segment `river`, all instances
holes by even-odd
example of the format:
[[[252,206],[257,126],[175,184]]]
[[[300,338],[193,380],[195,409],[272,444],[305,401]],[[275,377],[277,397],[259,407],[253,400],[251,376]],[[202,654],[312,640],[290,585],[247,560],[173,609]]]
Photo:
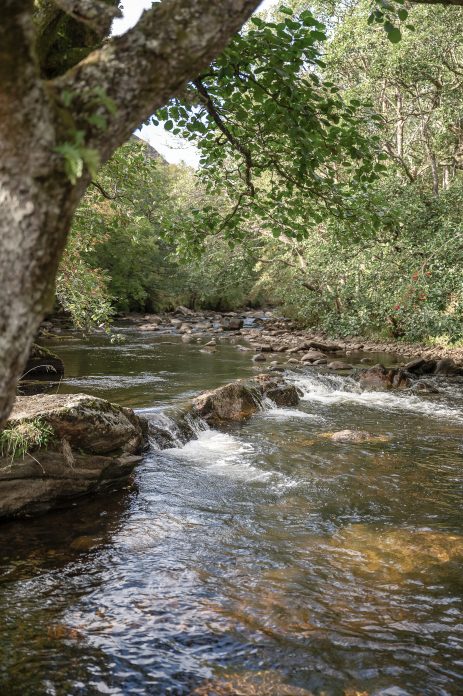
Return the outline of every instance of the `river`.
[[[439,395],[418,397],[407,392],[361,392],[352,379],[305,367],[290,374],[304,394],[298,409],[267,408],[245,423],[219,430],[198,430],[198,440],[162,452],[151,446],[129,487],[111,496],[78,501],[65,511],[1,525],[0,652],[0,694],[7,696],[71,695],[228,696],[418,696],[463,694],[463,558],[462,471],[463,383],[439,382]],[[112,346],[104,336],[89,340],[63,339],[53,346],[65,361],[66,377],[59,386],[60,393],[85,391],[131,407],[148,417],[165,412],[198,392],[256,372],[249,355],[224,340],[212,354],[195,342],[188,344],[173,336],[157,337],[128,330],[126,343]],[[347,428],[367,430],[380,438],[369,444],[339,444],[322,435]],[[377,356],[392,363],[394,356]]]

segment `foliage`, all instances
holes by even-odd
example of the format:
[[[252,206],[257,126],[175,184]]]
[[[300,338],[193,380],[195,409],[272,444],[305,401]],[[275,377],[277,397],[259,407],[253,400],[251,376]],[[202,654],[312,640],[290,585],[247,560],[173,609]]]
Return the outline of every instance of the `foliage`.
[[[286,235],[302,239],[311,225],[318,224],[326,214],[351,219],[362,217],[366,226],[375,220],[365,204],[365,194],[369,186],[384,169],[378,151],[378,116],[357,98],[346,99],[336,83],[322,78],[324,65],[320,47],[326,39],[325,27],[307,9],[297,13],[283,6],[279,8],[282,21],[265,21],[258,17],[253,17],[247,30],[236,36],[224,53],[211,65],[209,71],[193,82],[184,98],[175,100],[158,112],[155,121],[163,120],[166,129],[196,143],[201,153],[201,175],[211,193],[224,198],[225,208],[211,206],[203,209],[197,219],[196,227],[225,233],[233,240],[243,241],[248,226],[258,219],[260,226],[276,237],[284,231]]]
[[[16,458],[23,458],[32,451],[36,449],[47,447],[54,435],[53,428],[39,417],[31,421],[25,421],[11,427],[3,429],[0,433],[0,456],[5,457],[9,457],[12,461]]]
[[[131,141],[104,167],[77,214],[71,242],[60,276],[60,298],[80,323],[108,321],[111,304],[118,310],[156,311],[182,305],[231,309],[249,302],[278,302],[304,325],[325,329],[330,334],[353,334],[420,341],[455,342],[463,338],[463,298],[461,252],[463,248],[461,174],[463,146],[461,79],[463,72],[463,10],[421,7],[413,8],[414,31],[405,32],[397,46],[389,40],[377,22],[368,24],[369,0],[340,3],[335,0],[317,0],[316,7],[330,28],[328,41],[323,25],[307,10],[305,1],[291,0],[291,9],[281,4],[267,21],[258,16],[185,94],[157,114],[167,129],[196,143],[202,153],[199,178],[186,168],[169,166],[139,143]]]
[[[324,57],[327,75],[334,81],[343,82],[348,96],[371,101],[384,120],[381,135],[382,147],[390,158],[386,175],[372,185],[368,193],[369,204],[377,210],[383,222],[374,230],[365,228],[360,220],[357,229],[331,217],[312,230],[307,241],[298,245],[275,245],[266,251],[267,272],[263,272],[260,283],[265,288],[272,288],[275,301],[285,300],[287,310],[306,324],[323,328],[332,334],[357,334],[418,340],[459,342],[463,333],[463,291],[461,270],[463,194],[461,188],[461,111],[463,104],[459,87],[463,60],[462,22],[463,11],[455,10],[452,16],[453,30],[449,32],[449,10],[423,7],[414,9],[416,32],[405,34],[399,46],[391,46],[380,30],[367,26],[368,4],[362,1],[342,13]]]

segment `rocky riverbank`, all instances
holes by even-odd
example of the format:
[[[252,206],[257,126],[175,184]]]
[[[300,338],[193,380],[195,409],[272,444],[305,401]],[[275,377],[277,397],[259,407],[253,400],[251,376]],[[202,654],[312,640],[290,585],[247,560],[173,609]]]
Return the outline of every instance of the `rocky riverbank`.
[[[299,329],[293,321],[278,315],[278,311],[250,310],[224,313],[209,311],[196,312],[184,307],[179,307],[175,312],[152,315],[129,314],[123,318],[140,331],[156,334],[175,333],[181,335],[184,341],[189,342],[200,336],[211,336],[205,347],[213,353],[217,342],[223,338],[242,344],[239,348],[253,350],[255,354],[253,359],[257,362],[266,362],[277,359],[281,362],[284,357],[292,364],[326,364],[336,369],[336,362],[358,353],[390,353],[397,356],[398,362],[409,363],[412,359],[419,358],[428,362],[445,360],[450,370],[452,364],[458,368],[463,368],[463,348],[430,347],[423,344],[412,344],[393,341],[377,341],[365,340],[355,337],[334,340],[321,333]]]

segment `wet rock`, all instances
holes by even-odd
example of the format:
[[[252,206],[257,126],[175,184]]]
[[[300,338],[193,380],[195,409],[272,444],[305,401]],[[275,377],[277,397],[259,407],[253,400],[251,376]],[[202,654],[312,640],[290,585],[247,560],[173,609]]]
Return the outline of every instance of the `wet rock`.
[[[146,422],[135,415],[133,411],[84,394],[70,395],[45,395],[17,398],[12,414],[6,426],[6,431],[14,431],[16,440],[20,438],[21,446],[14,449],[4,435],[2,452],[0,458],[0,518],[39,513],[64,504],[74,498],[88,493],[116,488],[125,483],[135,466],[140,460],[147,433]]]
[[[463,369],[459,368],[452,359],[448,358],[444,358],[439,360],[435,366],[434,374],[444,376],[454,376],[463,374]]]
[[[424,394],[438,394],[439,390],[435,386],[428,382],[424,380],[420,380],[411,385],[410,390],[415,393]]]
[[[342,351],[343,347],[339,344],[331,342],[319,341],[315,340],[311,340],[305,345],[309,348],[324,352],[324,353],[328,352],[329,353],[333,352]]]
[[[358,431],[346,429],[347,430],[329,433],[325,433],[321,436],[330,439],[334,442],[345,443],[363,443],[388,442],[390,438],[384,435],[378,436],[372,434],[366,431]]]
[[[221,321],[220,326],[224,331],[238,330],[242,328],[244,323],[240,317],[234,316],[229,316]]]
[[[33,344],[29,357],[23,372],[23,376],[29,379],[44,378],[51,380],[58,379],[64,375],[64,365],[62,359],[51,351],[37,344]]]
[[[269,343],[257,343],[259,344],[255,344],[255,349],[260,351],[261,352],[272,352],[272,345]]]
[[[282,384],[265,390],[264,395],[269,398],[279,407],[288,407],[297,406],[299,402],[299,394],[297,389],[294,385]]]
[[[313,362],[317,360],[323,359],[327,359],[326,358],[325,354],[320,351],[312,350],[302,356],[301,359],[302,362]]]
[[[151,331],[158,331],[160,326],[156,323],[145,323],[147,324],[142,324],[138,326],[138,330],[146,332]]]
[[[334,361],[327,364],[327,368],[334,370],[344,370],[351,369],[354,367],[350,364],[345,362],[339,361]]]
[[[252,357],[252,361],[255,362],[265,362],[267,359],[263,353],[258,353]]]
[[[278,406],[296,406],[299,402],[299,394],[294,385],[287,384],[280,376],[264,374],[250,379],[240,380],[206,392],[193,400],[193,413],[211,424],[219,424],[228,421],[242,421],[260,410],[263,397],[268,397]]]
[[[378,389],[405,388],[410,385],[410,380],[409,378],[402,368],[392,368],[388,369],[381,365],[380,363],[365,370],[362,370],[358,376],[361,387],[368,387]]]
[[[436,367],[436,362],[433,360],[428,360],[422,357],[410,361],[405,364],[403,369],[409,373],[415,375],[419,375],[430,374],[434,372]]]

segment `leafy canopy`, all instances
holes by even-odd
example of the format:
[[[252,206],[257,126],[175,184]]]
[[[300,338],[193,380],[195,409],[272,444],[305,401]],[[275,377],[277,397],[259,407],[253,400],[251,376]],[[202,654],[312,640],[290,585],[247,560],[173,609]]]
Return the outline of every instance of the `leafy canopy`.
[[[224,233],[234,240],[242,240],[250,224],[258,218],[259,225],[276,237],[282,233],[302,239],[310,226],[318,223],[327,214],[354,220],[365,211],[365,191],[384,169],[378,147],[378,126],[380,119],[369,106],[356,99],[344,99],[341,88],[322,77],[323,63],[320,47],[327,39],[324,26],[307,10],[297,13],[286,7],[280,7],[281,21],[265,21],[259,17],[252,18],[248,28],[236,37],[208,71],[191,84],[183,98],[175,99],[156,113],[153,123],[163,122],[166,129],[195,143],[201,151],[201,174],[212,194],[225,196],[227,204],[198,211],[196,229]]]

